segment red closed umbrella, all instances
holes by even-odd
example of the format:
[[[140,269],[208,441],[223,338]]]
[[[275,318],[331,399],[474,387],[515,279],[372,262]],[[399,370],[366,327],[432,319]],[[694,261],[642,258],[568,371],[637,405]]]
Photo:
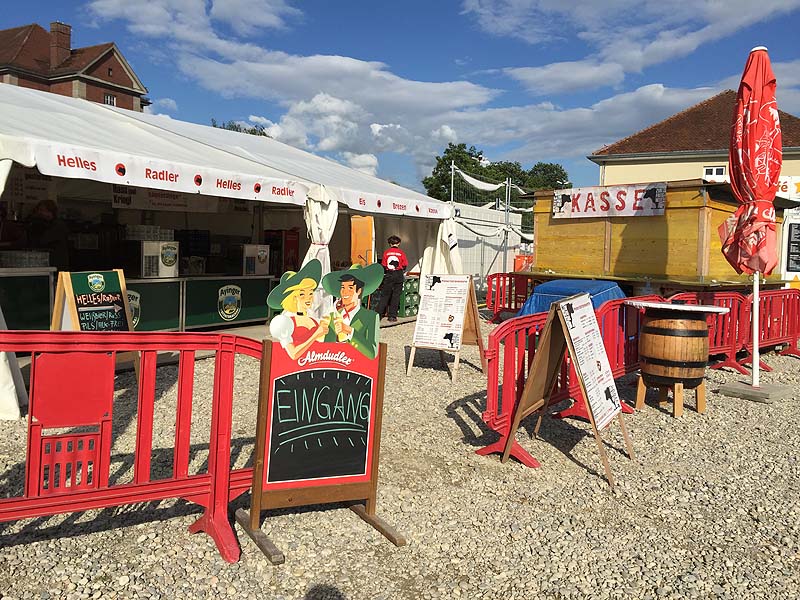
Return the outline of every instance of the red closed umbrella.
[[[719,227],[723,255],[738,273],[754,274],[753,339],[753,386],[758,387],[758,287],[760,272],[769,275],[778,263],[775,224],[774,200],[782,163],[782,137],[775,94],[776,82],[766,47],[757,47],[750,52],[740,83],[732,126],[729,153],[729,169],[731,186],[740,204],[736,212]]]

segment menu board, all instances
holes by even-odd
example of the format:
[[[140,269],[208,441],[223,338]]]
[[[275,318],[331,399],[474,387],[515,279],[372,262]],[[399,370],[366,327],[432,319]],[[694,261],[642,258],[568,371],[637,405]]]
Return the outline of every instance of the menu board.
[[[789,228],[786,267],[787,272],[800,273],[800,223],[790,223]]]
[[[55,302],[55,309],[51,329],[94,332],[101,331],[132,331],[124,274],[121,270],[93,272],[63,272],[59,273]]]
[[[465,310],[469,293],[470,275],[432,275],[423,275],[420,282],[420,302],[412,345],[416,346],[457,352],[461,349]]]
[[[565,331],[568,343],[572,350],[571,355],[575,363],[576,371],[583,382],[586,399],[597,429],[602,431],[621,410],[620,400],[589,294],[581,294],[556,303],[566,326]]]

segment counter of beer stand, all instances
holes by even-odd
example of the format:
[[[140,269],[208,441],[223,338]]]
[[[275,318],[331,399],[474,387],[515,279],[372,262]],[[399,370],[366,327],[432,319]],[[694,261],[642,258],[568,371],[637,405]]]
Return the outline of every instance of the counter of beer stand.
[[[127,281],[128,297],[135,331],[181,331],[189,329],[253,322],[265,322],[269,316],[266,303],[267,295],[279,279],[273,276],[215,276],[211,275],[160,279],[135,279]]]

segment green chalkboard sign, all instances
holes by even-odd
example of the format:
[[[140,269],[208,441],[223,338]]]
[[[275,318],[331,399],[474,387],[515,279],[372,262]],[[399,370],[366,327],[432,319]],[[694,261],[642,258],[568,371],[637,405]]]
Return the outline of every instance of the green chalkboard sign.
[[[63,272],[59,273],[51,330],[65,330],[94,332],[105,331],[132,331],[130,314],[123,270],[91,272]]]

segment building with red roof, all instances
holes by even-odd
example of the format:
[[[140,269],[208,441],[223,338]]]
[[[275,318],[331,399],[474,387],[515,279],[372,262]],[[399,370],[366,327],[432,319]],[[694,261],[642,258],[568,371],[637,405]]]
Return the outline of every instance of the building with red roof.
[[[600,166],[600,185],[612,185],[630,183],[700,179],[708,181],[727,181],[728,155],[731,123],[736,101],[736,91],[727,90],[702,102],[597,151],[587,158]],[[783,161],[782,176],[800,176],[800,118],[779,110],[783,144]]]
[[[37,24],[32,24],[0,31],[0,82],[88,100],[138,111],[151,103],[145,96],[147,90],[117,47],[113,42],[80,48],[71,48],[71,26],[60,22],[52,22],[49,32]]]

